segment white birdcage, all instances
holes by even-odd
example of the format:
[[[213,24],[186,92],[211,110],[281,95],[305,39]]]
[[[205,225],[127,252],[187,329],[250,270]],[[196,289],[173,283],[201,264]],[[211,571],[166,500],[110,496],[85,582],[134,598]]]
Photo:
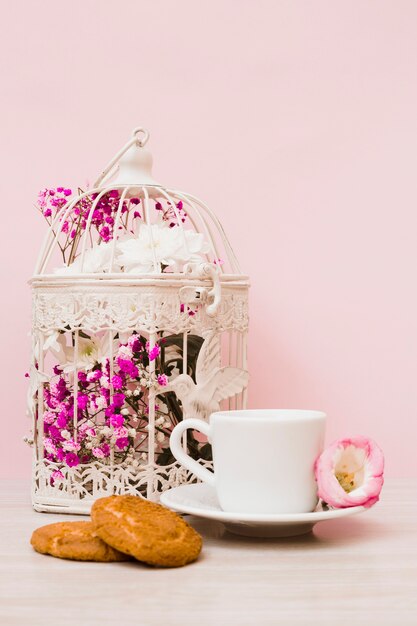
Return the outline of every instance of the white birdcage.
[[[246,407],[247,379],[248,278],[241,273],[235,256],[218,219],[204,203],[189,194],[162,187],[151,176],[152,157],[145,147],[149,134],[139,127],[90,189],[73,196],[60,187],[53,199],[57,211],[44,210],[50,225],[31,283],[33,294],[33,351],[30,375],[29,412],[33,420],[34,461],[32,499],[35,510],[88,513],[94,499],[111,494],[139,494],[154,500],[167,488],[196,480],[170,455],[169,432],[178,421],[192,417],[206,418],[220,407],[233,409]],[[211,445],[189,433],[183,446],[204,464],[211,464]]]

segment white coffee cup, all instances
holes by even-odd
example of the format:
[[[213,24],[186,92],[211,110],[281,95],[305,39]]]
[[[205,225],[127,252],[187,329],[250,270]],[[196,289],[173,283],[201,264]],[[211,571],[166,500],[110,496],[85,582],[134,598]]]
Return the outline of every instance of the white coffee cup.
[[[211,414],[209,424],[199,419],[190,418],[179,423],[172,432],[170,440],[171,451],[176,459],[199,478],[215,488],[220,506],[224,511],[266,514],[300,513],[313,511],[317,503],[317,490],[314,475],[314,462],[323,449],[326,417],[325,413],[311,410],[254,409],[250,410],[222,411]],[[183,450],[182,435],[188,429],[195,429],[207,436],[212,445],[214,473],[198,463]]]

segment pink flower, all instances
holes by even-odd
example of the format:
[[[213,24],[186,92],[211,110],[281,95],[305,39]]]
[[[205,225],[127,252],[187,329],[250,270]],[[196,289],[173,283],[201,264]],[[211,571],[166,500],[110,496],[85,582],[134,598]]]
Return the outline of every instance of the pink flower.
[[[56,456],[57,452],[57,449],[55,445],[50,438],[45,437],[44,440],[44,447],[47,452],[52,455]]]
[[[103,450],[99,447],[95,447],[91,449],[93,454],[96,458],[104,458],[105,455]]]
[[[362,436],[336,441],[325,450],[315,462],[315,474],[318,487],[318,496],[329,505],[336,508],[343,508],[362,505],[369,507],[378,501],[383,482],[384,457],[382,451],[375,442]]]
[[[60,470],[56,470],[52,472],[50,481],[52,486],[53,485],[56,483],[59,483],[63,481],[64,479],[64,475]]]
[[[108,457],[110,454],[110,448],[109,444],[105,443],[104,442],[101,446],[101,450],[103,451],[104,457]]]
[[[119,439],[127,437],[128,433],[128,432],[127,428],[123,426],[120,426],[114,429],[114,436],[118,438]]]
[[[44,422],[48,424],[53,424],[55,421],[56,415],[54,412],[50,411],[45,411],[44,415],[43,416]]]
[[[76,452],[74,451],[79,451],[81,447],[79,443],[75,442],[72,438],[68,440],[63,442],[62,445],[63,449],[67,451]]]

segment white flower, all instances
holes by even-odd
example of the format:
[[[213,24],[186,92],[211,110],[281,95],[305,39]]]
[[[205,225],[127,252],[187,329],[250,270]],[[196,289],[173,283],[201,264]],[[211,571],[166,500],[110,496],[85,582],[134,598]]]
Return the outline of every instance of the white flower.
[[[68,440],[72,437],[71,436],[70,432],[66,430],[62,430],[61,432],[61,436],[65,439]]]
[[[171,228],[166,225],[154,224],[150,225],[142,224],[137,237],[126,237],[119,239],[117,247],[117,261],[126,273],[158,273],[162,271],[162,265],[171,266],[175,270],[180,269],[180,265],[186,262],[196,262],[204,260],[202,255],[208,251],[208,245],[204,240],[203,235],[177,226]]]
[[[54,270],[54,273],[60,275],[70,275],[82,273],[90,273],[109,272],[113,242],[102,242],[99,244],[95,245],[91,248],[86,250],[81,271],[81,254],[68,266],[59,267]],[[112,271],[117,272],[119,269],[116,263],[115,263]]]
[[[165,438],[165,434],[164,433],[159,431],[156,436],[157,441],[160,443],[164,442]]]
[[[101,337],[97,335],[90,338],[79,337],[78,342],[77,361],[75,364],[75,347],[71,345],[67,346],[65,336],[61,334],[57,341],[61,344],[62,350],[54,353],[59,360],[64,372],[70,372],[76,369],[89,370],[97,363],[103,364],[108,356],[110,345],[109,333],[106,333]]]
[[[200,262],[204,260],[203,255],[208,252],[209,246],[203,235],[179,226],[170,227],[164,223],[142,224],[137,235],[126,234],[115,241],[103,242],[94,245],[85,251],[83,263],[81,263],[82,253],[69,265],[65,265],[54,270],[56,275],[73,275],[83,273],[96,273],[111,272],[144,273],[161,273],[163,265],[171,267],[175,271],[182,271],[184,264],[190,262]],[[113,266],[110,268],[113,247],[114,251]]]
[[[117,354],[117,356],[122,358],[124,357],[131,358],[133,353],[132,352],[131,348],[128,346],[123,346],[123,345],[119,347]]]
[[[102,409],[106,408],[107,404],[106,400],[103,396],[99,396],[95,398],[95,403],[97,407],[97,409]]]
[[[72,345],[67,345],[65,334],[57,333],[58,337],[53,339],[48,343],[49,349],[58,360],[64,372],[72,372],[76,369],[87,370],[91,369],[96,363],[104,364],[109,353],[110,343],[110,338],[107,332],[102,337],[96,335],[88,339],[85,337],[78,337],[78,341],[77,362],[75,362],[75,347]],[[59,344],[59,350],[56,349],[56,344]]]
[[[43,344],[43,349],[45,352],[49,350],[54,354],[57,355],[62,352],[62,345],[59,339],[61,334],[57,331],[50,331],[46,332],[46,338]]]

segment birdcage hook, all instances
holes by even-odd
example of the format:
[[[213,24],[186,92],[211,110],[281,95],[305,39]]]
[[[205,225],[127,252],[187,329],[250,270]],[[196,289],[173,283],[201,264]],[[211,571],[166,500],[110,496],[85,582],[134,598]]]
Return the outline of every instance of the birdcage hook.
[[[132,136],[136,138],[137,145],[140,147],[144,147],[148,141],[149,139],[149,131],[146,129],[142,127],[136,127],[133,131]]]

